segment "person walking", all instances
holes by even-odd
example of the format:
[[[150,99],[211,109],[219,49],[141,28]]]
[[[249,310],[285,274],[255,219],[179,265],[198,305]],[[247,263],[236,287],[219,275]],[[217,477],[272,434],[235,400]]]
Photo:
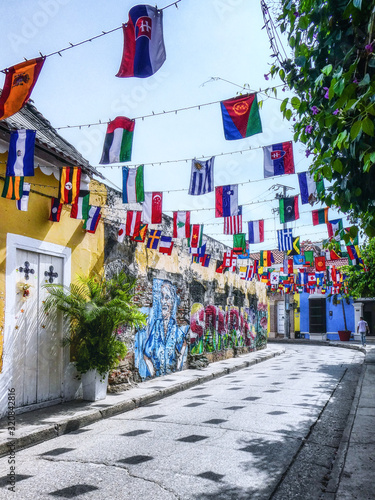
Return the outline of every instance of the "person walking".
[[[364,320],[362,316],[361,315],[357,328],[357,333],[360,333],[361,335],[361,340],[362,346],[366,346],[366,333],[370,332],[369,331],[369,328],[368,323]]]

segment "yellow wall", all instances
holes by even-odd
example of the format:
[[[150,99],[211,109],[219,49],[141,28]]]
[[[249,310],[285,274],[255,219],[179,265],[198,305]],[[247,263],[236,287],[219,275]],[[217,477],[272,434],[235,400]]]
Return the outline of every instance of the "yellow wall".
[[[15,200],[10,200],[0,197],[0,355],[2,360],[4,320],[5,292],[6,248],[6,233],[12,233],[68,247],[72,250],[72,259],[71,276],[73,282],[78,274],[86,275],[92,271],[102,272],[104,260],[104,223],[100,221],[95,234],[87,233],[83,228],[83,221],[70,218],[70,205],[63,205],[60,222],[53,222],[49,221],[51,201],[51,196],[57,196],[58,188],[58,182],[53,175],[48,176],[42,173],[40,169],[35,168],[35,177],[25,177],[25,181],[32,183],[27,212],[17,211]],[[92,180],[90,186],[90,204],[99,206],[106,202],[106,187]],[[0,176],[5,177],[5,165],[0,163]],[[0,178],[0,195],[5,182]]]

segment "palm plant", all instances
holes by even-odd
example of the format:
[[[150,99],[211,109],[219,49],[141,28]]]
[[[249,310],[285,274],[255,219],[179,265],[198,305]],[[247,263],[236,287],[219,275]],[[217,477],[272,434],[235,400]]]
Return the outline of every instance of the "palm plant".
[[[72,346],[72,359],[75,363],[77,370],[82,374],[94,368],[102,376],[115,367],[126,354],[127,349],[124,343],[118,339],[117,333],[119,326],[134,327],[139,327],[146,324],[146,317],[133,302],[136,279],[128,276],[122,271],[108,279],[97,274],[87,277],[78,277],[77,283],[67,287],[61,285],[47,284],[45,286],[49,293],[45,303],[45,310],[58,309],[69,321],[69,334],[65,338],[63,344]]]

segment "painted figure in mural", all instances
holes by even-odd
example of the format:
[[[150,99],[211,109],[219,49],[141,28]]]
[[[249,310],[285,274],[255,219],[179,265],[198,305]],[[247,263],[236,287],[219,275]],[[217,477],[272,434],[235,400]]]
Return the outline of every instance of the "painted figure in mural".
[[[142,378],[157,376],[162,375],[182,369],[187,354],[186,331],[178,326],[176,320],[176,316],[178,301],[175,287],[168,281],[155,279],[153,283],[153,304],[146,331],[142,331],[145,342],[141,344],[139,335],[137,344],[138,354],[138,369]],[[139,359],[141,354],[143,359]]]

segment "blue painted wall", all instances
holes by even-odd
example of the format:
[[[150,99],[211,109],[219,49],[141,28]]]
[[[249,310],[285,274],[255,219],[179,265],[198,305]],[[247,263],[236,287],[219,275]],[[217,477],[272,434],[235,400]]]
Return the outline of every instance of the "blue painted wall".
[[[331,340],[339,340],[338,330],[344,330],[344,322],[341,302],[336,307],[332,302],[332,298],[330,299],[326,297],[326,322],[327,338]],[[305,334],[305,338],[309,338],[309,293],[302,293],[300,296],[300,330],[302,334]],[[354,309],[352,300],[351,299],[350,304],[344,303],[348,331],[349,330],[353,332],[355,331],[354,316]],[[332,316],[328,315],[331,310],[332,312]]]

